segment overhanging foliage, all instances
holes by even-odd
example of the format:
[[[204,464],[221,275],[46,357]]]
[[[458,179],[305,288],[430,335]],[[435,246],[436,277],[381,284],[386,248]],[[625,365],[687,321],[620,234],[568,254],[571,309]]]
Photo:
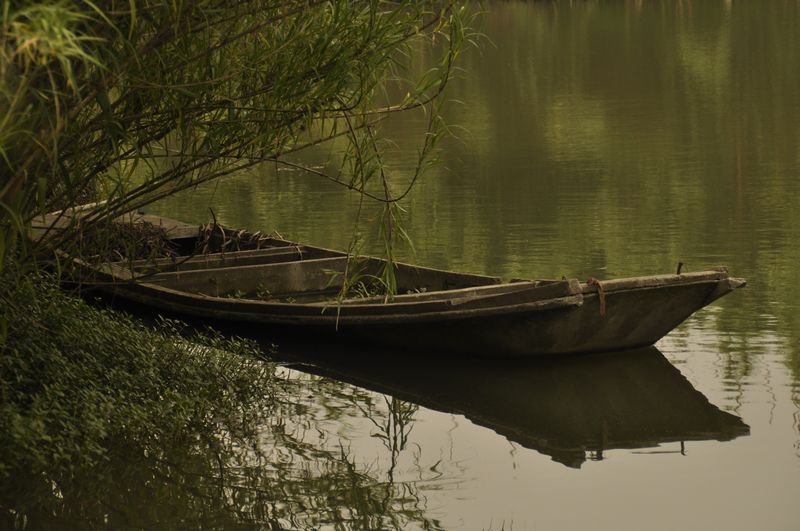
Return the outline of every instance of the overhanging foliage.
[[[120,1],[7,1],[3,3],[0,66],[0,107],[4,110],[0,130],[0,257],[24,241],[29,222],[37,214],[94,201],[105,201],[87,213],[81,226],[100,223],[177,192],[266,161],[293,164],[288,155],[335,138],[344,138],[342,173],[325,177],[386,204],[385,229],[391,255],[391,241],[396,238],[395,201],[383,170],[374,124],[390,113],[421,106],[431,107],[429,132],[422,140],[418,173],[423,172],[441,125],[433,103],[450,77],[453,60],[465,36],[462,8],[452,3],[429,1],[274,0]],[[372,107],[388,77],[401,78],[405,50],[421,39],[442,41],[440,63],[419,79],[405,80],[402,99]],[[75,235],[68,230],[50,243],[64,248]]]

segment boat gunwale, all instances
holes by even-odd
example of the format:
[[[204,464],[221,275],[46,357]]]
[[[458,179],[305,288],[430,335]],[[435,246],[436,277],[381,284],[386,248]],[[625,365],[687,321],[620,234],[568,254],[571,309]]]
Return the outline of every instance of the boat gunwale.
[[[597,280],[597,284],[591,285],[587,282],[580,282],[580,292],[585,294],[596,293],[598,283],[602,288],[603,292],[610,293],[639,288],[656,288],[674,285],[684,281],[710,280],[721,281],[730,278],[727,268],[720,266],[703,270],[678,274],[665,274],[617,278],[605,280]],[[404,263],[397,263],[398,268],[406,268],[410,271],[419,271],[434,274],[451,275],[476,278],[493,282],[491,283],[452,289],[439,290],[393,295],[386,304],[390,304],[399,298],[416,298],[420,300],[424,298],[434,298],[438,295],[457,292],[465,290],[497,289],[512,285],[545,285],[564,281],[573,282],[578,279],[561,280],[547,279],[516,280],[504,282],[500,277],[468,273],[463,273]],[[312,267],[349,259],[343,252],[340,256],[328,256],[257,264],[235,265],[221,265],[217,267],[184,271],[163,271],[142,274],[140,278],[159,280],[173,279],[185,275],[203,276],[219,271],[243,271],[247,269],[254,270],[285,266],[289,264],[302,263],[304,267]],[[106,264],[124,272],[121,276],[127,281],[136,281],[136,273],[131,274],[129,268],[122,266],[126,262],[110,262]],[[348,306],[357,301],[385,302],[386,296],[380,295],[361,299],[347,298],[340,301]],[[374,257],[363,257],[369,260],[381,262],[386,260]],[[318,306],[327,306],[323,301],[306,304]],[[337,252],[326,249],[304,246],[310,249]]]
[[[581,282],[581,292],[585,294],[592,294],[598,292],[597,284],[601,286],[604,293],[613,293],[641,288],[652,289],[679,284],[682,280],[695,281],[703,280],[722,281],[731,278],[726,267],[719,266],[708,269],[678,274],[665,274],[618,278],[603,280],[596,280],[595,285],[587,282]]]
[[[192,306],[193,310],[185,313],[208,315],[219,318],[231,320],[266,321],[276,324],[301,322],[311,325],[321,325],[337,323],[344,325],[400,322],[404,323],[460,319],[498,315],[507,315],[526,312],[559,309],[582,306],[584,297],[580,294],[555,297],[511,305],[498,305],[475,308],[461,308],[457,305],[451,305],[449,300],[426,301],[422,303],[400,303],[381,305],[349,306],[345,307],[334,305],[323,307],[306,304],[234,299],[191,293],[153,284],[139,283],[128,283],[127,286],[147,288],[147,292],[133,293],[127,291],[127,296],[141,302],[159,300],[162,304],[154,305],[173,309],[184,308],[191,302],[201,301],[223,306],[228,308],[213,308],[206,304]],[[153,292],[167,295],[170,299],[155,297]],[[254,310],[280,310],[276,314],[268,311],[247,311],[242,308]],[[429,307],[432,311],[414,311],[421,307]],[[411,312],[385,311],[401,308]],[[298,313],[288,313],[284,310],[296,310]],[[302,310],[317,310],[313,313],[307,313]],[[357,312],[369,309],[366,313]]]
[[[238,259],[266,259],[284,255],[297,257],[293,260],[272,263],[284,263],[294,261],[305,261],[326,257],[312,255],[330,253],[329,258],[338,257],[334,251],[297,244],[236,251],[208,253],[152,259],[141,259],[133,261],[124,261],[120,260],[109,263],[118,264],[126,269],[148,275],[167,273],[188,272],[196,269],[188,269],[184,270],[176,269],[171,270],[166,268],[199,265],[205,265],[210,266],[201,269],[210,271],[222,268],[233,267],[239,267],[234,265],[227,265],[226,261],[234,261]],[[154,271],[141,272],[148,269],[154,269]],[[305,257],[309,254],[313,257]]]
[[[356,324],[381,324],[395,322],[417,322],[462,319],[487,316],[506,315],[535,311],[576,308],[584,304],[587,296],[591,299],[593,294],[577,294],[510,305],[499,305],[476,308],[459,308],[441,300],[420,304],[391,303],[387,305],[349,306],[345,308],[335,305],[324,307],[305,304],[233,299],[202,294],[194,294],[157,285],[147,285],[143,283],[133,283],[126,286],[145,288],[145,292],[137,293],[135,297],[141,302],[159,299],[162,306],[174,309],[190,307],[194,308],[190,313],[208,315],[231,320],[266,321],[277,324],[303,322],[309,325],[338,323],[342,325]],[[719,282],[711,279],[701,281],[674,283],[673,287],[713,286]],[[614,292],[620,294],[659,289],[651,286]],[[402,307],[408,310],[418,309],[426,307],[431,311],[391,312]],[[167,295],[167,300],[157,294]],[[357,310],[369,310],[366,314]],[[307,310],[317,310],[313,314]],[[286,309],[296,311],[287,313]],[[376,312],[375,308],[383,310]]]

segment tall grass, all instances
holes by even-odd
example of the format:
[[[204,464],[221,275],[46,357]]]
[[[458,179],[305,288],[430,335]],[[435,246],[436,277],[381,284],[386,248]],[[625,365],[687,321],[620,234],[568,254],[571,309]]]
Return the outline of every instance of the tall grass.
[[[0,264],[22,245],[34,216],[88,202],[99,202],[85,212],[80,229],[98,225],[164,197],[267,161],[297,166],[291,155],[334,138],[344,139],[342,171],[337,176],[311,172],[386,205],[383,225],[388,258],[399,234],[396,202],[406,194],[392,195],[375,127],[388,114],[425,106],[430,112],[429,132],[422,137],[417,175],[423,172],[442,128],[437,101],[452,73],[454,60],[468,34],[463,24],[464,8],[451,2],[429,1],[394,2],[381,0],[200,0],[179,3],[171,0],[39,1],[4,1],[0,22]],[[421,40],[442,43],[439,63],[419,79],[404,79],[408,50]],[[376,94],[383,94],[388,78],[403,85],[400,99],[375,107]],[[76,240],[76,227],[48,240],[48,245],[66,249]]]

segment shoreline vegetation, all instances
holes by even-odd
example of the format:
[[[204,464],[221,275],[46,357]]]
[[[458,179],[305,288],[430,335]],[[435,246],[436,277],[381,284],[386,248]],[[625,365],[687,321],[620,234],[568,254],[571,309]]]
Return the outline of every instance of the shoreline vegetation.
[[[63,292],[51,276],[29,277],[19,285],[13,275],[3,274],[0,285],[8,297],[0,315],[10,324],[0,360],[0,529],[150,529],[307,528],[325,524],[373,528],[400,528],[413,522],[437,529],[437,523],[424,517],[420,499],[410,504],[407,491],[373,477],[349,458],[346,449],[307,439],[306,426],[315,417],[299,396],[322,392],[314,383],[281,376],[260,346],[253,342],[189,329],[177,321],[161,320],[152,326],[119,312],[95,306]]]
[[[342,188],[342,193],[359,195],[350,252],[357,255],[367,232],[381,242],[388,262],[407,237],[401,225],[401,201],[432,164],[438,138],[448,130],[441,118],[442,96],[463,43],[473,40],[465,23],[470,17],[462,3],[433,1],[393,2],[231,0],[70,2],[51,0],[6,3],[0,26],[0,303],[0,528],[30,529],[143,528],[306,528],[323,524],[369,528],[403,527],[410,522],[436,529],[413,494],[374,478],[351,462],[345,450],[306,440],[297,426],[310,423],[297,396],[321,391],[285,377],[257,344],[208,332],[197,332],[169,319],[148,325],[124,314],[92,305],[58,287],[71,273],[62,257],[101,256],[123,248],[127,254],[149,253],[147,238],[127,237],[114,229],[113,220],[174,194],[261,164],[285,165]],[[420,139],[419,160],[406,178],[394,181],[384,161],[391,158],[391,146],[380,137],[380,122],[401,111],[423,112],[428,125]],[[30,225],[37,216],[87,203],[96,205],[63,231],[36,242],[29,241]],[[329,142],[336,174],[301,166],[295,154]],[[433,50],[427,69],[407,68],[419,46]],[[389,294],[394,288],[393,269],[387,266],[380,281]],[[375,205],[377,216],[361,213]]]

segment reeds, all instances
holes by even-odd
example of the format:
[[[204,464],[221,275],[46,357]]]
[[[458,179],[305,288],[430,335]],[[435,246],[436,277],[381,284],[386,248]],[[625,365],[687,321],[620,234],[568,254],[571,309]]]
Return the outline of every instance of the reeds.
[[[0,41],[0,243],[0,258],[26,241],[27,227],[35,215],[92,201],[98,204],[86,211],[80,225],[49,239],[49,245],[63,249],[78,240],[77,231],[93,228],[164,197],[267,161],[303,167],[290,156],[310,147],[338,138],[343,140],[343,164],[339,175],[311,172],[386,205],[382,228],[389,259],[400,234],[397,203],[408,191],[392,195],[375,125],[388,114],[425,106],[430,114],[429,130],[421,140],[420,159],[412,184],[427,166],[438,136],[444,131],[437,102],[452,73],[454,60],[468,34],[463,23],[464,8],[451,2],[421,1],[404,2],[333,0],[199,0],[192,2],[117,0],[74,2],[51,1],[3,2]],[[440,61],[419,79],[403,79],[410,48],[419,40],[442,41]],[[383,94],[388,77],[404,86],[401,99],[375,107],[376,94]],[[390,271],[384,281],[392,284]]]

